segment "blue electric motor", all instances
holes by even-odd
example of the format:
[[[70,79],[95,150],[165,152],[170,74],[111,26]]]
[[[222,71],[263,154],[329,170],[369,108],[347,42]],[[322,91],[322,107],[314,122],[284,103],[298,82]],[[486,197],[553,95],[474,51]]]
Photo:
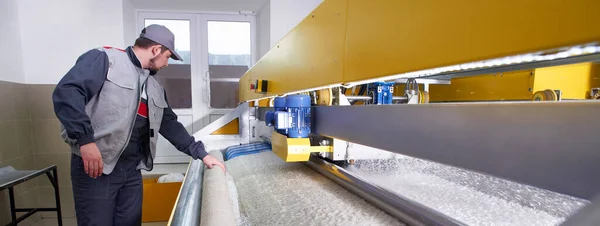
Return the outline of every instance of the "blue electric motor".
[[[284,97],[276,97],[274,100],[274,111],[267,111],[265,117],[267,126],[274,126],[275,124],[275,112],[285,112],[286,110],[286,98]],[[284,129],[276,129],[277,132],[281,134],[286,134],[286,130]]]
[[[290,116],[290,120],[288,132],[288,137],[293,138],[307,138],[310,132],[311,122],[311,99],[309,95],[292,95],[287,97],[286,102],[286,109]]]
[[[274,103],[274,111],[267,112],[265,117],[268,126],[274,126],[277,132],[290,138],[306,138],[310,134],[311,120],[311,99],[309,95],[291,95],[284,98],[275,98]]]
[[[285,111],[286,105],[286,98],[284,97],[276,97],[274,100],[274,111]]]
[[[388,104],[392,104],[393,102],[394,82],[378,82],[371,84],[369,89],[369,93],[372,98],[372,100],[371,104],[379,105]]]

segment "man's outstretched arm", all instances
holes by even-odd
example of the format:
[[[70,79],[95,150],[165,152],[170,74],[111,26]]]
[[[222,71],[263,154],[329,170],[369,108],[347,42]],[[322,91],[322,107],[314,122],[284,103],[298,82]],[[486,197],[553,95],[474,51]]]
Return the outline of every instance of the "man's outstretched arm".
[[[159,133],[163,136],[180,151],[190,156],[194,159],[201,159],[204,163],[209,169],[216,165],[220,167],[225,171],[225,167],[224,164],[208,154],[205,148],[203,143],[199,141],[195,141],[195,138],[189,134],[183,125],[177,120],[177,116],[170,107],[165,108],[164,111],[160,129]],[[166,93],[165,98],[166,100]]]

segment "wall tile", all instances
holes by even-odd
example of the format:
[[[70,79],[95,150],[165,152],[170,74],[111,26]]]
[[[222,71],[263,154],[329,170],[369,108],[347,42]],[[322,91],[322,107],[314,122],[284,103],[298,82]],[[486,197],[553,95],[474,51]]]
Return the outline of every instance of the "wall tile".
[[[15,90],[16,83],[12,83],[8,82],[0,81],[0,120],[10,120],[14,119],[15,111],[14,88]]]
[[[21,195],[27,192],[28,190],[37,188],[37,182],[34,178],[15,186],[14,189],[16,195]],[[37,177],[35,178],[47,178],[47,176],[45,175],[41,175]]]
[[[38,212],[24,220],[25,221],[20,222],[19,225],[35,225],[35,223],[39,222],[42,218],[42,213]],[[22,213],[18,213],[17,216],[18,217],[19,217],[24,214]]]
[[[17,120],[15,121],[16,129],[17,141],[18,143],[19,153],[21,156],[25,156],[34,154],[33,149],[34,151],[33,133],[32,129],[31,122],[30,120]]]
[[[65,218],[74,216],[70,178],[70,153],[69,148],[60,137],[60,124],[54,113],[51,97],[55,85],[30,85],[6,82],[0,81],[0,167],[10,165],[19,170],[30,170],[40,168],[44,165],[57,165],[59,169],[59,178],[64,206],[67,206]],[[18,207],[37,207],[39,203],[53,201],[53,189],[46,175],[41,175],[33,179],[15,186],[16,201]],[[7,191],[1,191],[0,196],[0,225],[4,225],[10,217],[9,211]],[[55,213],[37,213],[19,225],[29,225],[41,219],[43,214],[48,217],[55,218]],[[38,184],[47,185],[41,192]],[[45,195],[50,197],[43,197],[39,194]]]
[[[63,153],[61,154],[36,154],[36,163],[37,169],[41,169],[52,165],[56,165],[58,170],[58,174],[59,184],[62,187],[67,186],[71,186],[70,167],[70,163],[71,153]],[[50,182],[45,176],[44,179],[38,179],[38,186],[51,186]]]
[[[8,160],[3,161],[5,165],[3,166],[11,166],[18,170],[31,170],[35,169],[34,160],[34,158],[32,154],[31,156],[19,157],[14,159]],[[17,185],[14,187],[16,195],[19,195],[30,189],[37,187],[37,178],[47,177],[44,175],[40,175],[40,176]]]
[[[31,114],[30,105],[28,97],[27,85],[25,84],[17,84],[16,86],[15,84],[14,95],[14,99],[15,113],[14,118],[17,119],[31,119]]]
[[[4,160],[3,159],[3,164],[4,162],[5,166],[11,166],[14,168],[18,170],[25,170],[23,162],[24,162],[23,158],[20,157],[12,159]]]
[[[29,189],[28,189],[24,192],[18,195],[16,195],[15,202],[17,208],[26,208],[39,207],[38,200],[39,193],[37,187]],[[37,213],[31,216],[21,223],[18,225],[30,225],[41,219],[41,213]],[[18,213],[17,216],[18,217],[24,214],[25,213]],[[15,192],[17,192],[16,189]]]
[[[37,177],[32,179],[31,179],[16,186],[15,187],[15,192],[18,196],[29,190],[37,187],[37,181],[35,181],[39,178],[44,178],[48,177],[45,175],[41,175]],[[35,166],[34,157],[33,155],[28,155],[30,156],[25,156],[21,157],[21,163],[22,170],[36,170]]]
[[[57,119],[54,111],[52,99],[52,93],[56,85],[41,85],[31,84],[27,86],[28,90],[27,98],[28,96],[31,112],[31,119]]]
[[[8,191],[6,190],[2,190],[4,191],[0,191],[0,225],[4,225],[8,224],[10,217],[10,208],[9,204]]]
[[[22,165],[23,169],[28,170],[35,170],[36,168],[35,160],[35,156],[33,155],[26,155],[21,157],[23,160]]]
[[[15,121],[11,120],[9,121],[0,121],[0,158],[4,160],[13,159],[19,157],[19,153]]]
[[[32,123],[33,132],[34,148],[34,154],[49,153],[70,153],[70,149],[68,145],[63,141],[60,135],[60,122],[56,119],[50,119],[46,120],[33,120]]]
[[[73,217],[75,216],[74,212],[74,204],[72,188],[64,186],[59,188],[60,195],[62,214],[63,218]],[[54,187],[46,186],[39,187],[39,196],[40,206],[45,207],[55,207]],[[47,212],[42,214],[42,218],[56,218],[56,212]]]
[[[31,160],[25,160],[29,158],[27,158],[20,157],[14,159],[2,161],[4,162],[4,166],[11,166],[16,169],[19,170],[29,170],[34,169],[33,167],[29,167],[27,163],[25,162],[29,161],[33,161]],[[35,178],[28,181],[22,183],[15,186],[15,193],[18,195],[29,189],[35,188],[37,185],[37,181],[36,183],[37,178]],[[33,159],[33,157],[30,158]]]

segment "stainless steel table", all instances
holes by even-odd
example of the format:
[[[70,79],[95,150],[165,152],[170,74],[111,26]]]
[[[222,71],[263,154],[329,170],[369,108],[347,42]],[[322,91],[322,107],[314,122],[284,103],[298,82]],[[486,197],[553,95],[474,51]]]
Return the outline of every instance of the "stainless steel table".
[[[10,166],[0,168],[0,191],[8,188],[9,194],[11,217],[12,221],[7,225],[13,225],[15,226],[22,221],[39,211],[57,211],[58,226],[62,226],[62,216],[60,204],[59,186],[58,182],[57,167],[53,165],[46,168],[39,170],[17,170]],[[44,174],[46,174],[54,188],[55,193],[56,207],[54,208],[16,208],[15,203],[14,190],[14,186],[37,177]],[[17,218],[16,213],[25,211],[25,214]]]

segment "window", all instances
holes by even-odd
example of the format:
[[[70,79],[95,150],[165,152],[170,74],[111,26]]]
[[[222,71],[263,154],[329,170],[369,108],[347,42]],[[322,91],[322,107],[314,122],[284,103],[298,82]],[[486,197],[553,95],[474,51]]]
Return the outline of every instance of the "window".
[[[235,108],[239,101],[239,80],[242,76],[252,65],[251,42],[251,22],[207,21],[208,39],[208,59],[210,86],[210,108]]]
[[[171,20],[145,19],[144,21],[145,26],[156,24],[163,25],[173,32],[175,37],[175,51],[179,53],[183,61],[177,61],[169,58],[169,66],[162,69],[155,75],[160,84],[164,87],[170,107],[176,109],[187,109],[192,108],[191,74],[191,63],[190,20]]]

